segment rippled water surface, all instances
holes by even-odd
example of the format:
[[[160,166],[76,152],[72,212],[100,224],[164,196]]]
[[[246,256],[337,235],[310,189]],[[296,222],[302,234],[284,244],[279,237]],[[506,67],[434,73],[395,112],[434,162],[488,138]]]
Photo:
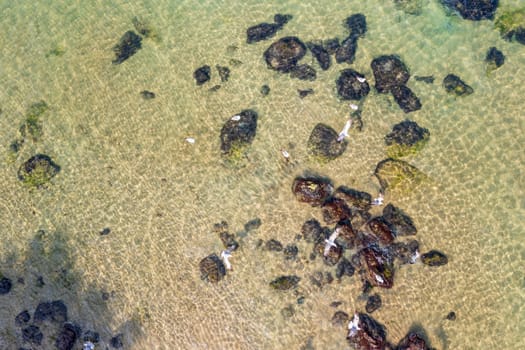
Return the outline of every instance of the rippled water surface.
[[[416,223],[421,251],[437,249],[448,254],[449,264],[433,269],[420,263],[398,268],[393,289],[379,291],[384,305],[372,316],[387,328],[389,342],[396,343],[411,329],[422,329],[435,349],[518,349],[525,346],[524,200],[524,98],[525,46],[502,40],[492,21],[471,22],[446,12],[436,0],[423,0],[420,15],[407,14],[390,1],[182,1],[122,2],[3,1],[0,5],[0,274],[13,280],[12,292],[0,296],[0,349],[22,348],[21,328],[15,325],[14,317],[26,308],[32,314],[39,302],[62,299],[68,306],[69,319],[85,330],[98,330],[102,340],[96,347],[104,350],[113,335],[122,333],[126,349],[302,349],[348,349],[345,328],[331,325],[334,311],[364,311],[358,275],[318,288],[309,279],[317,272],[335,272],[319,259],[310,260],[311,244],[295,240],[305,219],[323,219],[320,210],[295,201],[290,188],[294,178],[308,171],[328,176],[336,183],[377,194],[378,184],[373,174],[376,164],[387,156],[383,137],[398,123],[407,117],[430,130],[430,142],[408,161],[426,174],[429,180],[409,191],[387,192],[385,199],[407,212]],[[373,85],[371,59],[383,54],[398,54],[414,75],[435,77],[433,85],[410,79],[408,85],[422,101],[423,109],[406,115],[390,96],[372,91],[362,103],[363,131],[351,130],[348,150],[339,158],[322,165],[307,155],[306,143],[313,127],[321,121],[340,131],[350,111],[348,103],[338,99],[334,83],[341,69],[350,67],[364,74]],[[309,54],[302,60],[318,69],[316,81],[304,82],[268,69],[261,55],[274,39],[292,34],[306,42],[348,35],[342,21],[355,12],[365,14],[369,30],[359,42],[355,62],[321,71]],[[241,246],[231,259],[233,270],[216,286],[201,280],[198,265],[201,258],[224,249],[212,225],[225,220],[231,233],[242,232],[245,222],[259,217],[262,226],[239,238]],[[233,115],[248,107],[259,112],[257,135],[241,161],[232,165],[221,156],[219,135],[222,125]],[[16,178],[19,165],[36,153],[48,154],[62,169],[46,188],[30,190]],[[113,65],[113,47],[127,30],[134,30],[133,17],[151,25],[157,36],[142,40],[142,49],[120,65]],[[43,100],[50,108],[41,116],[42,136],[38,141],[26,140],[16,154],[10,149],[31,104]],[[292,14],[293,18],[273,40],[247,45],[246,28],[271,19],[275,13]],[[458,75],[476,91],[460,99],[447,94],[440,83],[449,72]],[[282,254],[261,249],[259,243],[273,238],[299,247],[298,261],[285,261]],[[297,291],[277,292],[268,286],[274,277],[291,274],[301,277]],[[505,65],[488,74],[484,55],[494,45],[506,55]],[[212,67],[212,81],[196,86],[192,72],[206,63]],[[222,83],[215,69],[216,64],[232,69],[229,81]],[[500,9],[520,6],[519,0],[501,1]],[[148,101],[139,96],[142,90],[153,91],[157,97]],[[301,100],[296,90],[312,88],[314,93]],[[50,333],[36,350],[54,343]],[[284,162],[280,150],[289,150],[291,165]],[[267,97],[259,92],[264,83],[272,89]],[[444,319],[451,310],[458,316],[454,322]],[[294,312],[290,318],[282,314],[291,304]],[[335,301],[343,302],[337,309],[329,305]],[[99,234],[105,228],[111,229],[108,235]],[[193,136],[194,145],[184,141]]]

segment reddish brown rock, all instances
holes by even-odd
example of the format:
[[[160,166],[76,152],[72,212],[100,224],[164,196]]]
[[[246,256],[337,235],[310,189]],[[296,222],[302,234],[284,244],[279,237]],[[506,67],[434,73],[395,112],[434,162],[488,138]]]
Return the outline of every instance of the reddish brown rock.
[[[383,288],[390,288],[393,286],[394,278],[394,271],[393,260],[386,251],[383,250],[376,246],[373,245],[363,249],[359,252],[360,263],[364,270],[364,277],[371,285]]]
[[[313,206],[319,206],[323,204],[327,198],[331,195],[333,191],[333,187],[330,182],[324,179],[313,177],[304,178],[302,177],[297,177],[294,181],[292,187],[292,191],[295,195],[296,199],[302,202],[308,203]]]

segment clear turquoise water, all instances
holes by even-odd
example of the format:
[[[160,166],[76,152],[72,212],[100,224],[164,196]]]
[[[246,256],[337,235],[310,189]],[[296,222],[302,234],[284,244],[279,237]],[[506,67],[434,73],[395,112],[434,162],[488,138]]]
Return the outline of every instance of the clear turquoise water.
[[[12,293],[0,297],[0,349],[22,346],[19,328],[14,325],[14,316],[25,308],[32,312],[40,301],[63,299],[69,307],[70,320],[101,333],[103,349],[113,335],[122,332],[128,349],[297,349],[309,342],[317,349],[347,349],[345,329],[331,326],[332,301],[343,301],[339,309],[350,313],[365,306],[359,298],[361,283],[355,278],[318,289],[308,281],[316,271],[330,271],[318,260],[309,262],[310,246],[299,242],[299,262],[291,263],[257,248],[258,241],[273,238],[291,244],[304,221],[312,216],[321,219],[319,211],[296,202],[289,189],[294,177],[309,169],[328,176],[338,185],[343,184],[374,193],[378,186],[372,175],[376,164],[385,157],[384,136],[396,123],[408,117],[431,131],[430,143],[409,161],[428,175],[430,181],[408,193],[389,193],[386,200],[404,209],[415,221],[422,250],[439,249],[449,255],[449,265],[434,270],[418,264],[398,270],[394,289],[380,292],[384,306],[372,316],[387,327],[389,340],[396,344],[414,324],[422,327],[436,349],[517,349],[524,346],[524,261],[523,94],[524,47],[502,40],[490,21],[471,22],[447,15],[437,1],[424,1],[420,16],[407,15],[388,1],[335,1],[331,3],[287,1],[276,3],[221,1],[94,2],[82,4],[51,2],[3,2],[0,6],[0,85],[0,200],[0,272],[15,281]],[[334,65],[314,82],[301,82],[268,70],[261,56],[270,41],[247,46],[244,33],[249,26],[272,19],[275,13],[291,13],[294,17],[277,36],[296,35],[305,41],[346,35],[341,22],[352,13],[366,14],[369,31],[360,42],[353,68],[373,79],[369,61],[381,54],[399,54],[413,75],[435,75],[434,85],[408,81],[424,108],[406,116],[390,97],[372,92],[363,104],[364,132],[351,132],[349,148],[341,158],[322,165],[307,157],[306,141],[314,125],[321,121],[340,129],[349,111],[348,104],[337,99],[334,82],[344,65]],[[263,226],[248,235],[232,259],[234,270],[216,287],[199,280],[198,262],[206,255],[223,249],[212,225],[226,219],[232,232],[240,231],[245,222],[258,216]],[[230,166],[221,159],[218,134],[225,120],[245,108],[255,108],[260,116],[256,138],[240,166]],[[22,162],[37,151],[51,155],[63,168],[46,190],[31,191],[20,185],[15,173]],[[112,65],[112,48],[124,32],[132,29],[135,15],[156,29],[160,40],[145,39],[141,51],[120,66]],[[39,142],[26,142],[16,156],[10,155],[9,146],[16,137],[29,105],[43,99],[51,108],[42,116],[43,136]],[[193,70],[204,64],[230,66],[231,78],[216,93],[208,89],[221,81],[215,73],[210,83],[197,88],[192,77]],[[449,97],[439,84],[447,73],[455,73],[475,89],[475,94],[464,98]],[[278,275],[294,273],[302,278],[297,294],[271,291],[267,283]],[[483,61],[488,47],[497,46],[508,57],[502,67],[488,75]],[[295,166],[284,165],[279,149],[289,149]],[[156,92],[156,99],[145,102],[138,93],[145,89]],[[314,88],[314,94],[299,100],[296,89]],[[293,303],[296,315],[285,319],[280,311]],[[259,91],[263,83],[271,86],[270,96],[262,97]],[[453,323],[443,319],[452,310],[459,316]],[[499,8],[520,6],[520,1],[505,1]],[[112,229],[108,236],[98,235],[104,226]],[[297,305],[297,295],[305,295],[305,304]],[[196,144],[185,143],[184,137],[195,137]],[[37,288],[38,275],[47,283]],[[46,337],[43,348],[54,342]]]

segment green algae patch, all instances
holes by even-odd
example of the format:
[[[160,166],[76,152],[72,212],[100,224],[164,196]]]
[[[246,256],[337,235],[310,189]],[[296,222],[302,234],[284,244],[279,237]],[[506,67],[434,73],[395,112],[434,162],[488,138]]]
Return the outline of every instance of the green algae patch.
[[[53,162],[53,161],[48,155],[38,154],[29,159],[21,165],[18,171],[18,178],[23,184],[33,188],[39,188],[47,184],[60,170],[60,166]]]
[[[34,141],[38,141],[42,136],[43,132],[42,125],[40,119],[41,115],[46,112],[49,108],[46,102],[42,101],[34,103],[29,107],[24,121],[19,130],[21,134],[24,139],[30,138]]]
[[[415,186],[427,180],[427,176],[418,169],[405,161],[389,158],[378,163],[375,170],[374,174],[378,179],[383,190],[389,189],[393,189],[405,191],[409,191]]]
[[[57,45],[46,53],[45,56],[47,58],[54,56],[55,57],[60,57],[64,55],[66,51],[65,52],[65,48],[60,45]]]
[[[504,11],[498,16],[495,22],[495,26],[500,32],[500,33],[504,38],[511,39],[515,32],[519,30],[525,30],[525,8],[520,8],[522,9],[517,9]]]

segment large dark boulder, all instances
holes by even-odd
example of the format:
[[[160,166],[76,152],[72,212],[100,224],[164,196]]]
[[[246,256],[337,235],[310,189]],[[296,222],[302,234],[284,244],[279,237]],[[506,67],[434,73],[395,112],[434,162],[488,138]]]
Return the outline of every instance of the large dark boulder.
[[[323,213],[323,218],[326,224],[334,224],[342,220],[349,219],[352,215],[351,210],[343,199],[334,197],[328,197],[322,205]]]
[[[385,142],[388,147],[388,155],[393,158],[401,157],[418,152],[428,141],[430,134],[428,129],[419,126],[416,122],[409,120],[405,120],[393,126],[394,127],[391,132],[385,136]]]
[[[42,154],[36,154],[21,165],[18,171],[18,179],[28,186],[35,187],[42,187],[52,179],[60,170],[60,166],[53,161],[49,156]]]
[[[289,72],[306,53],[306,45],[297,37],[290,36],[282,38],[270,45],[270,47],[263,54],[269,68],[282,72]]]
[[[258,114],[252,110],[244,110],[236,115],[231,117],[223,126],[220,133],[221,145],[221,151],[225,154],[231,155],[244,147],[252,142],[256,134]]]
[[[345,24],[346,26],[350,31],[350,36],[353,37],[363,37],[367,30],[367,26],[366,19],[365,15],[359,13],[357,14],[352,15],[345,20]]]
[[[313,206],[321,206],[325,201],[333,192],[333,186],[329,180],[325,178],[310,176],[312,177],[296,177],[292,185],[292,190],[297,200],[301,202],[308,203]]]
[[[358,254],[360,263],[363,269],[364,269],[363,274],[364,279],[373,286],[384,288],[392,288],[394,281],[394,268],[392,256],[387,251],[382,249],[375,245],[371,245],[361,250]]]
[[[335,53],[335,58],[337,63],[345,63],[352,64],[354,61],[357,48],[357,42],[358,36],[350,36],[346,38],[336,50]]]
[[[290,15],[275,14],[274,19],[275,23],[262,23],[251,27],[247,29],[247,42],[248,44],[268,39],[274,36],[276,32],[283,28],[283,26],[293,17]]]
[[[405,113],[409,113],[421,109],[422,105],[418,97],[413,93],[411,89],[404,85],[400,85],[398,86],[392,86],[391,92],[395,100],[399,106]]]
[[[336,82],[338,94],[344,100],[359,100],[363,98],[368,95],[370,89],[369,85],[364,76],[364,75],[350,68],[342,70],[340,75]]]
[[[471,87],[464,82],[457,76],[453,74],[448,74],[443,81],[443,86],[448,93],[454,94],[457,96],[464,96],[472,94],[475,91]]]
[[[493,19],[498,6],[499,0],[442,0],[442,3],[447,7],[458,12],[464,19],[473,20]]]
[[[356,313],[353,318],[349,327],[349,332],[347,336],[347,339],[351,346],[356,350],[385,350],[386,344],[386,331],[384,326],[379,323],[370,316],[364,313]]]
[[[34,313],[33,319],[35,324],[40,324],[44,321],[48,321],[56,323],[62,323],[67,321],[67,308],[62,300],[58,300],[50,302],[43,302],[38,305]]]
[[[216,283],[220,281],[226,274],[226,269],[224,263],[216,254],[212,254],[202,259],[199,263],[199,267],[201,275],[201,279],[212,283]]]
[[[400,209],[390,203],[384,207],[383,212],[383,218],[388,222],[389,226],[394,232],[396,236],[403,236],[416,235],[417,231],[412,219]]]
[[[372,60],[371,65],[374,75],[376,81],[375,86],[378,92],[383,93],[390,92],[393,87],[404,85],[409,80],[410,76],[409,72],[405,64],[401,60],[400,58],[394,55],[383,55],[385,56],[380,56]]]
[[[320,45],[313,43],[308,43],[307,45],[311,52],[313,56],[317,61],[322,70],[326,70],[330,67],[331,63],[330,55],[326,49],[321,45]]]
[[[141,43],[142,39],[139,35],[132,31],[127,31],[121,38],[118,44],[114,46],[113,51],[115,52],[116,56],[115,60],[112,61],[113,64],[119,64],[123,62],[136,53],[141,47]]]
[[[38,326],[32,325],[30,325],[22,329],[22,339],[26,342],[27,342],[34,344],[41,345],[43,338],[43,334],[40,330]]]
[[[395,233],[388,222],[382,217],[375,217],[368,222],[368,226],[371,232],[378,240],[382,245],[387,245],[393,242],[396,237]]]
[[[69,322],[65,322],[56,339],[55,345],[58,350],[72,350],[74,346],[76,341],[81,335],[81,330],[79,326]]]
[[[334,129],[327,125],[319,122],[313,129],[307,143],[308,151],[313,155],[324,161],[335,159],[345,152],[348,143],[346,140],[338,141],[338,133]]]

